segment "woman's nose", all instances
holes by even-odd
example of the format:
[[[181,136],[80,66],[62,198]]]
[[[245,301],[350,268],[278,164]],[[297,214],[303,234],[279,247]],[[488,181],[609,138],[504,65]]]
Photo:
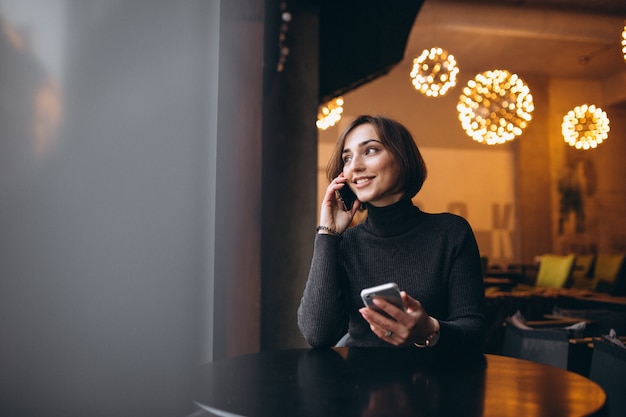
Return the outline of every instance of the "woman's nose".
[[[359,158],[355,158],[353,162],[353,169],[356,171],[360,171],[364,169],[365,168],[364,161],[362,157],[357,157]]]
[[[360,171],[364,169],[364,166],[362,157],[358,156],[354,156],[348,165],[344,167],[348,170],[356,171]]]

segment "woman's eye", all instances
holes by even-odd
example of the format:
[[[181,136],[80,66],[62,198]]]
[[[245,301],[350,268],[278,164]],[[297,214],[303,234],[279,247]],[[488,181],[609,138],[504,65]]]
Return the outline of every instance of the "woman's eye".
[[[352,160],[352,156],[350,155],[345,155],[343,158],[343,163],[345,164],[351,161]]]
[[[378,150],[378,149],[374,147],[370,147],[366,149],[365,154],[368,155],[375,154]]]

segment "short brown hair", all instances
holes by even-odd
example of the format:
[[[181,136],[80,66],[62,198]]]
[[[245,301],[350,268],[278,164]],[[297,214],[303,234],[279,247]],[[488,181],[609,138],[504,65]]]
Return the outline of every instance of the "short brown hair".
[[[352,121],[344,130],[339,137],[326,169],[327,178],[330,182],[343,171],[344,164],[342,154],[347,135],[357,127],[364,124],[370,124],[378,135],[384,147],[391,152],[400,168],[400,188],[403,192],[403,198],[411,198],[419,192],[427,176],[427,170],[425,162],[411,134],[406,127],[394,120],[381,116],[361,115]]]

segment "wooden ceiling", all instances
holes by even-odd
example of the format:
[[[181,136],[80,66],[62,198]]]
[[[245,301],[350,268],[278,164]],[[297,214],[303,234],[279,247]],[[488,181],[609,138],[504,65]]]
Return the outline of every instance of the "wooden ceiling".
[[[626,72],[626,62],[622,55],[620,41],[626,15],[626,0],[523,0],[426,0],[419,12],[408,41],[403,65],[408,65],[422,50],[436,45],[446,49],[455,56],[460,68],[473,71],[482,71],[490,69],[504,69],[521,74],[537,74],[561,77],[584,78],[605,80]]]

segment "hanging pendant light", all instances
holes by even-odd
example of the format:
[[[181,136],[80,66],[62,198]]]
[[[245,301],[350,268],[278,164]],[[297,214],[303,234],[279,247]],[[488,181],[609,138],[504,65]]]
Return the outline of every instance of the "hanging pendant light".
[[[571,110],[564,116],[562,126],[562,132],[565,142],[577,149],[587,150],[595,148],[608,138],[609,126],[609,120],[605,112],[600,108],[593,105],[584,104]]]
[[[319,108],[318,113],[316,124],[318,129],[325,130],[335,125],[341,118],[343,111],[343,107],[344,101],[342,95],[334,98]]]
[[[468,136],[477,142],[492,145],[505,143],[521,135],[531,120],[534,109],[533,99],[528,86],[516,75],[504,70],[494,70],[477,74],[475,78],[469,81],[459,98],[457,109],[462,126]]]
[[[429,97],[436,97],[445,95],[449,89],[455,86],[457,82],[456,78],[459,71],[454,56],[441,48],[434,47],[429,50],[425,49],[420,56],[413,60],[413,66],[410,75],[413,85],[416,90]]]

